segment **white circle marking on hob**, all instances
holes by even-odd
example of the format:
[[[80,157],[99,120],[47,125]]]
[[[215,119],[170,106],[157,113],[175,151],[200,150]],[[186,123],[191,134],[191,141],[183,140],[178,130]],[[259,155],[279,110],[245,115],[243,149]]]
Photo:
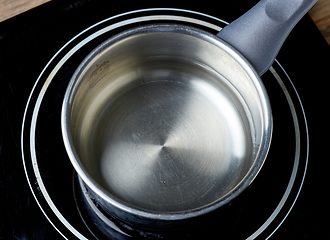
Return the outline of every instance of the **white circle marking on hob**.
[[[35,133],[37,116],[38,114],[42,99],[51,81],[59,69],[67,60],[70,56],[87,43],[98,36],[113,29],[138,21],[163,20],[174,20],[185,21],[195,23],[202,25],[206,24],[207,27],[220,31],[221,28],[215,25],[199,20],[178,16],[170,16],[161,15],[157,16],[150,16],[139,18],[126,20],[104,28],[86,38],[78,44],[66,54],[56,66],[48,77],[39,94],[33,113],[30,132],[30,142],[31,158],[33,163],[33,167],[36,178],[40,188],[48,204],[54,213],[73,234],[81,239],[86,239],[76,229],[71,226],[58,210],[52,201],[46,190],[39,172],[35,150]],[[28,100],[24,114],[22,126],[21,147],[23,163],[26,176],[31,190],[40,208],[46,217],[57,231],[65,238],[66,238],[56,227],[51,221],[39,203],[31,186],[25,164],[23,144],[23,138],[24,126],[27,110],[34,91],[44,72],[55,58],[67,45],[92,28],[112,19],[122,16],[139,12],[163,10],[187,12],[208,17],[227,24],[226,22],[222,20],[209,15],[187,10],[168,8],[160,8],[154,9],[144,9],[125,13],[117,15],[101,21],[84,30],[69,41],[52,57],[40,74],[32,90]],[[281,209],[286,201],[291,190],[294,182],[298,166],[299,158],[299,151],[295,158],[295,162],[290,180],[286,190],[280,202],[275,210],[263,225],[247,239],[253,239],[259,235],[273,220]],[[300,192],[307,168],[308,156],[308,148],[307,150],[307,156],[305,170],[301,184],[296,197],[290,209],[276,229],[270,234],[268,238],[273,234],[284,221],[291,210]],[[293,85],[292,81],[289,79],[295,91],[300,103],[304,115],[307,134],[308,132],[306,118],[301,101],[297,92]],[[280,66],[286,75],[288,76],[284,69]],[[308,134],[307,137],[307,146],[309,146],[308,139]],[[295,120],[294,118],[294,123],[299,123]]]
[[[300,156],[300,135],[298,119],[294,105],[292,100],[283,82],[279,76],[276,72],[272,66],[269,70],[270,70],[282,88],[286,98],[289,103],[290,108],[292,115],[294,124],[296,141],[296,151],[293,169],[292,173],[290,177],[289,183],[282,198],[280,202],[274,211],[271,215],[259,229],[248,238],[249,240],[255,239],[273,220],[277,215],[282,208],[286,201],[290,193],[294,183],[298,169],[298,165]],[[306,156],[306,162],[303,175],[302,180],[295,198],[294,199],[292,204],[282,220],[270,235],[266,239],[266,240],[270,238],[277,230],[282,224],[285,220],[291,211],[297,200],[303,185],[307,169],[308,160],[309,152],[309,141],[307,121],[303,106],[301,100],[295,87],[291,79],[282,66],[277,60],[275,60],[290,82],[298,98],[300,104],[304,119],[306,130],[306,139],[307,143]]]

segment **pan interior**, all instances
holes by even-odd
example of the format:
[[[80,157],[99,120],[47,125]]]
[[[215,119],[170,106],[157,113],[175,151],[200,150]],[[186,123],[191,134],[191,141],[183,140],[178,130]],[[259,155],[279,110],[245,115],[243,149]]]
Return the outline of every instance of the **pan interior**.
[[[112,198],[138,209],[151,212],[180,212],[194,210],[213,203],[227,194],[238,185],[250,170],[256,157],[254,124],[248,107],[242,96],[232,84],[218,72],[204,63],[184,56],[156,52],[156,54],[132,57],[131,51],[129,60],[122,60],[115,66],[109,66],[109,57],[102,56],[101,61],[89,63],[96,69],[84,76],[76,93],[78,100],[73,101],[72,114],[72,139],[81,164],[93,181]]]

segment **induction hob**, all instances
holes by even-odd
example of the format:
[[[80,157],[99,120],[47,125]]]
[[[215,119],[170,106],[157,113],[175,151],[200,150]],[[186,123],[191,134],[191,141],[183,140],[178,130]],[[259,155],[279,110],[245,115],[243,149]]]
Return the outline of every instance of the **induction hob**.
[[[121,222],[106,214],[96,204],[91,203],[98,218],[106,218],[105,222],[93,220],[79,190],[77,176],[72,167],[63,145],[60,122],[60,114],[64,93],[71,76],[84,57],[100,43],[119,32],[135,26],[158,22],[187,24],[215,33],[253,6],[257,1],[223,1],[218,8],[210,1],[201,3],[159,2],[150,3],[141,1],[135,3],[84,0],[80,1],[53,1],[4,22],[0,23],[0,91],[1,95],[0,148],[0,181],[1,195],[0,236],[4,239],[137,239],[301,239],[318,239],[326,237],[326,228],[330,222],[326,217],[329,212],[327,189],[327,138],[326,95],[330,49],[309,17],[305,16],[294,29],[283,46],[273,66],[261,77],[271,100],[274,122],[274,133],[268,157],[260,173],[248,189],[230,203],[190,225],[167,231],[142,230]]]

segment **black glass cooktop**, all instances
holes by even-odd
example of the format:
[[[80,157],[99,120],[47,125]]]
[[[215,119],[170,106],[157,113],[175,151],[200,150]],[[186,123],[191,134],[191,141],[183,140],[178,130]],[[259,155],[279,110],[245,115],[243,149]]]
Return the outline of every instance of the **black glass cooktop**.
[[[292,31],[271,68],[261,77],[271,100],[274,122],[273,139],[267,159],[261,171],[249,188],[227,205],[187,225],[165,231],[143,230],[119,221],[108,215],[93,201],[87,208],[79,187],[78,178],[67,156],[62,139],[60,121],[61,107],[65,90],[72,74],[86,55],[106,39],[131,27],[158,22],[185,24],[201,28],[214,34],[254,5],[257,1],[222,1],[215,6],[213,1],[195,2],[178,1],[152,2],[138,1],[134,3],[115,1],[100,1],[82,0],[78,1],[53,1],[1,23],[0,28],[0,169],[1,210],[0,215],[0,238],[8,239],[214,239],[323,239],[328,235],[326,230],[330,223],[327,217],[329,213],[327,152],[328,139],[327,118],[327,86],[330,50],[309,16],[305,16]],[[91,208],[95,218],[90,216]]]

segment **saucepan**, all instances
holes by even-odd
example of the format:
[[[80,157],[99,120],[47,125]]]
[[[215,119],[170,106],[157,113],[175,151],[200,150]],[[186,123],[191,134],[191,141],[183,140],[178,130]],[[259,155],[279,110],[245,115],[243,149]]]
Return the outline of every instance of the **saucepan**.
[[[244,15],[220,31],[217,36],[193,27],[174,24],[161,24],[145,25],[122,32],[105,41],[88,55],[74,73],[65,94],[62,110],[62,131],[65,147],[73,165],[91,197],[107,212],[126,222],[144,227],[167,226],[200,216],[227,204],[249,186],[260,170],[265,160],[271,143],[272,127],[272,116],[270,102],[260,77],[272,63],[286,37],[294,26],[316,1],[312,0],[262,0]]]

